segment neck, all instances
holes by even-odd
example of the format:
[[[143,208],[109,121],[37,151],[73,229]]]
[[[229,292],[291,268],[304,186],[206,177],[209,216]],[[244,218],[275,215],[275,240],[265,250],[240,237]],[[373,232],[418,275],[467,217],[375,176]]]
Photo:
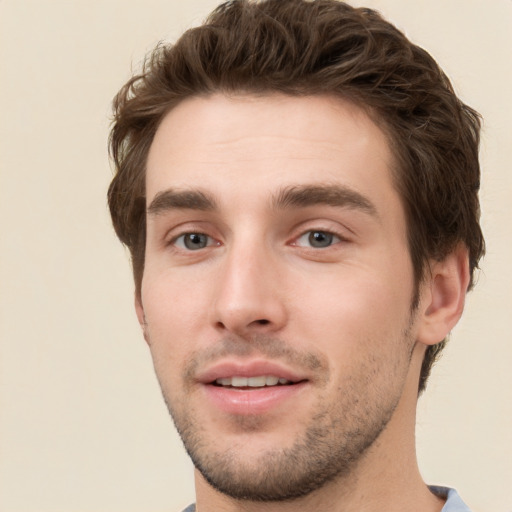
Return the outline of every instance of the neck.
[[[417,378],[424,351],[421,346],[417,346],[414,351],[404,392],[390,422],[379,437],[360,460],[352,472],[342,478],[336,479],[304,497],[289,501],[264,503],[235,500],[217,491],[208,484],[197,470],[195,474],[197,507],[197,512],[297,512],[315,510],[321,510],[327,512],[403,512],[414,510],[424,512],[441,512],[444,502],[431,493],[421,477],[417,464],[415,444],[415,430],[417,395]]]

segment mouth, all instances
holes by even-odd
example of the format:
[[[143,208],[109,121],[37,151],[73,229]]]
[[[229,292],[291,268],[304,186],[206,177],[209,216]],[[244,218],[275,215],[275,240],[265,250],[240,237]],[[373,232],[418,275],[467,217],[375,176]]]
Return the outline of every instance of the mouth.
[[[271,387],[291,386],[309,380],[305,374],[294,371],[286,366],[275,362],[260,360],[255,360],[251,361],[226,361],[216,364],[202,372],[197,377],[197,381],[203,384],[219,387],[238,389],[249,389]]]
[[[211,385],[227,388],[248,390],[247,389],[270,387],[290,386],[297,383],[285,378],[272,375],[264,375],[262,376],[256,376],[250,377],[238,376],[219,378],[212,382]]]
[[[275,413],[283,407],[295,407],[297,397],[309,389],[311,384],[309,376],[298,372],[278,362],[257,360],[249,361],[235,361],[231,360],[218,363],[207,369],[199,375],[197,381],[201,385],[208,403],[212,410],[233,415],[247,415]]]

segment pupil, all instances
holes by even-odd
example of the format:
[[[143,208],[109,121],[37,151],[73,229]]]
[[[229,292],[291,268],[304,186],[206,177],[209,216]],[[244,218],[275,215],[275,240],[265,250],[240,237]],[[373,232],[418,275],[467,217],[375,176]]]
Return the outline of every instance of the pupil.
[[[314,247],[327,247],[332,244],[333,235],[325,232],[318,231],[316,232],[312,232],[309,236],[309,240],[310,244]]]
[[[195,233],[191,233],[186,236],[184,240],[185,246],[189,249],[198,249],[206,247],[206,235],[202,234]]]

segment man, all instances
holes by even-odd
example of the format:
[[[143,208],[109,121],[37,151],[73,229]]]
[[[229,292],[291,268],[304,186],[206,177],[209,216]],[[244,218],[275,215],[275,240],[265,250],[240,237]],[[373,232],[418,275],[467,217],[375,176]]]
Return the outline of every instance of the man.
[[[468,510],[455,491],[426,486],[417,468],[414,443],[415,410],[433,363],[460,315],[484,246],[479,223],[478,114],[457,99],[448,80],[430,56],[372,10],[353,8],[339,1],[269,0],[261,2],[228,2],[215,10],[202,27],[187,31],[175,45],[157,47],[141,73],[130,80],[116,97],[110,148],[117,171],[109,190],[109,202],[116,233],[130,250],[133,264],[136,310],[167,405],[196,470],[196,511],[383,510],[453,511]]]

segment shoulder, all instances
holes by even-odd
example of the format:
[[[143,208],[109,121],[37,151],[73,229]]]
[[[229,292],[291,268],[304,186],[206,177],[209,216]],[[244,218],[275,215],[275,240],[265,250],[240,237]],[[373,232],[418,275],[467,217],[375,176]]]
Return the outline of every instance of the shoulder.
[[[195,512],[196,508],[195,510],[195,504],[193,504],[187,507],[187,508],[182,511],[184,512]]]

